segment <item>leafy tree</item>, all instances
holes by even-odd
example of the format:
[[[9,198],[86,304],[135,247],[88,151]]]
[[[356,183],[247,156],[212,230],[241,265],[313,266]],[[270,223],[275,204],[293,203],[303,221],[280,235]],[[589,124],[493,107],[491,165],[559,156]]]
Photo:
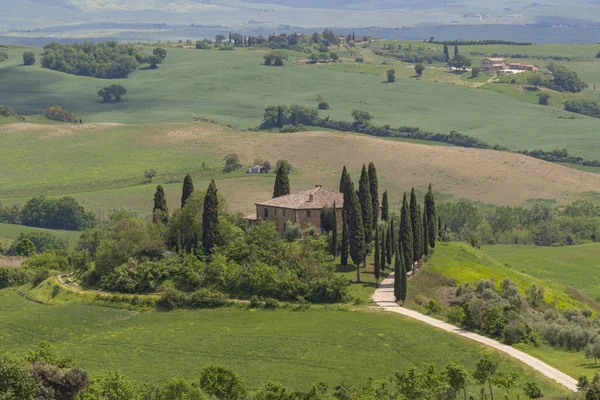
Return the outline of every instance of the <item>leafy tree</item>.
[[[97,94],[103,99],[103,102],[120,102],[123,96],[127,94],[127,90],[122,85],[114,84],[101,89]]]
[[[234,153],[233,153],[226,155],[223,159],[224,162],[225,160],[225,165],[223,169],[224,174],[225,173],[229,173],[234,171],[242,167],[240,160],[239,155]]]
[[[488,354],[486,354],[479,359],[476,365],[475,373],[473,373],[473,377],[479,384],[483,385],[488,384],[491,398],[493,400],[492,383],[499,365],[499,361]]]
[[[395,75],[396,71],[393,69],[391,69],[387,71],[387,81],[388,83],[392,83],[395,82]]]
[[[284,53],[277,51],[279,52],[274,52],[266,54],[264,57],[264,65],[270,66],[273,65],[278,66],[282,66],[284,65],[284,61],[288,61],[288,56]]]
[[[526,396],[530,399],[539,399],[544,397],[543,393],[541,389],[538,384],[534,381],[529,381],[525,383],[524,388],[524,392]]]
[[[28,372],[27,368],[17,360],[9,356],[2,356],[0,359],[0,398],[4,395],[8,395],[7,400],[27,399],[32,399],[37,391],[37,385]]]
[[[351,114],[354,119],[354,126],[359,129],[363,128],[369,125],[371,120],[373,119],[372,115],[368,112],[360,110],[353,110]]]
[[[580,375],[578,378],[577,386],[577,390],[581,392],[585,392],[588,388],[590,383],[588,377],[584,375]]]
[[[381,218],[384,222],[389,220],[389,210],[388,195],[387,190],[383,192],[382,201],[382,205]]]
[[[186,204],[187,201],[194,191],[194,186],[191,175],[187,174],[184,179],[182,191],[181,205],[182,209]]]
[[[401,212],[399,232],[399,242],[404,250],[401,254],[405,258],[404,263],[407,267],[407,271],[411,271],[413,263],[413,250],[414,243],[411,220],[410,211],[407,199],[406,193],[404,193],[402,207]]]
[[[339,60],[339,56],[338,54],[334,52],[330,52],[329,55],[329,57],[332,61],[337,62]]]
[[[378,282],[380,277],[381,271],[381,262],[380,239],[380,233],[379,228],[380,227],[376,226],[375,235],[375,242],[374,265],[374,273],[376,280],[376,282]]]
[[[413,235],[413,241],[412,254],[413,255],[412,262],[418,262],[421,258],[423,250],[422,235],[422,221],[421,216],[419,212],[414,188],[412,188],[410,198],[410,219],[411,227]]]
[[[435,248],[436,236],[437,236],[436,227],[436,213],[434,196],[432,190],[432,185],[430,184],[428,188],[428,191],[425,197],[425,214],[427,214],[427,235],[429,242],[429,246],[432,250]]]
[[[470,66],[471,66],[472,62],[469,58],[461,54],[455,54],[455,55],[450,62],[450,66],[451,66],[457,69],[465,69]]]
[[[226,36],[222,34],[217,34],[215,37],[215,42],[219,44],[226,40]]]
[[[42,253],[53,250],[67,250],[67,244],[64,240],[49,232],[40,231],[38,232],[22,232],[7,251],[8,255],[12,255],[16,252],[15,248],[22,238],[27,238],[34,244],[36,253]]]
[[[81,230],[87,227],[93,226],[95,222],[95,216],[91,213],[86,211],[74,198],[66,196],[58,199],[54,198],[47,198],[43,196],[39,196],[31,199],[24,205],[20,213],[20,218],[23,225],[54,229],[75,230]]]
[[[7,52],[3,51],[0,50],[0,62],[3,62],[8,59],[8,56]]]
[[[549,100],[551,97],[551,95],[547,93],[542,93],[544,92],[537,94],[538,99],[538,103],[541,105],[547,105],[549,104]]]
[[[163,63],[166,58],[167,54],[167,50],[159,47],[160,48],[157,48],[153,49],[153,56],[157,57],[159,61],[159,63]]]
[[[323,100],[318,102],[318,109],[321,110],[326,110],[330,108],[329,103],[327,101]]]
[[[14,252],[16,256],[28,257],[33,255],[37,252],[35,246],[31,240],[25,237],[19,239],[14,247]]]
[[[585,357],[588,358],[593,358],[594,360],[594,364],[597,364],[597,360],[600,356],[600,342],[596,341],[595,342],[591,342],[587,344],[587,345],[584,349]]]
[[[505,389],[506,392],[505,397],[508,400],[510,397],[510,390],[515,387],[519,374],[515,372],[501,372],[503,371],[497,373],[497,376],[493,380],[494,384],[501,387]]]
[[[471,75],[473,78],[478,77],[479,74],[481,70],[480,67],[473,67],[471,70]]]
[[[221,241],[221,235],[219,223],[218,203],[217,190],[214,180],[211,180],[205,195],[204,200],[202,228],[202,244],[205,251],[210,252],[214,246],[219,245]]]
[[[35,64],[36,60],[35,58],[35,54],[32,52],[24,52],[23,55],[23,65],[25,65],[27,66]]]
[[[372,238],[373,226],[373,214],[372,205],[373,205],[370,188],[369,175],[366,167],[363,163],[363,165],[359,182],[359,191],[358,196],[359,196],[362,213],[362,218],[364,230],[365,242],[370,243]]]
[[[587,87],[587,84],[579,78],[577,73],[568,69],[564,66],[559,64],[554,63],[550,63],[547,67],[548,70],[552,72],[553,77],[552,82],[552,88],[561,91],[571,92],[576,93],[580,92]]]
[[[545,74],[541,73],[533,73],[527,77],[527,82],[532,85],[536,88],[548,85],[550,80],[547,78]]]
[[[448,362],[445,366],[444,370],[450,386],[453,392],[455,398],[459,390],[463,390],[464,398],[466,400],[467,396],[466,389],[469,383],[469,377],[468,373],[463,366],[457,363],[453,362]]]
[[[137,390],[133,382],[118,371],[110,372],[105,376],[95,380],[76,398],[79,400],[95,400],[99,399],[106,400],[138,400],[138,395]]]
[[[156,170],[152,169],[149,169],[144,171],[144,177],[149,180],[147,181],[150,183],[152,183],[152,179],[156,176]]]
[[[165,194],[162,185],[158,185],[154,196],[153,217],[153,221],[156,222],[160,221],[166,224],[168,221],[168,209]]]
[[[425,66],[421,63],[419,63],[414,66],[415,72],[417,75],[418,76],[422,76],[423,73],[425,69]]]
[[[243,400],[246,396],[246,392],[241,378],[231,371],[216,365],[212,364],[209,366],[204,368],[200,374],[200,387],[209,395],[222,400]]]
[[[287,170],[288,169],[281,166],[277,170],[276,175],[273,194],[273,198],[284,196],[290,194],[290,185]]]
[[[333,226],[332,232],[330,248],[331,253],[334,258],[337,256],[338,250],[338,229],[337,210],[336,203],[335,201],[333,205],[333,209],[332,228]]]

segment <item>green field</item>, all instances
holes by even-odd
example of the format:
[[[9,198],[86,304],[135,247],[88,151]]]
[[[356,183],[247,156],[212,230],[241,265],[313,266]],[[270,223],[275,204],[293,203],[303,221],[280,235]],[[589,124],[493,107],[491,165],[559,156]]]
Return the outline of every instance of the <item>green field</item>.
[[[77,231],[53,230],[10,224],[0,223],[0,243],[5,241],[10,242],[14,241],[21,233],[40,232],[48,232],[60,238],[66,242],[69,248],[74,249],[77,244],[81,233]]]
[[[141,313],[75,304],[52,306],[29,302],[10,290],[2,290],[0,294],[0,348],[21,355],[42,340],[48,340],[64,353],[73,356],[76,362],[94,374],[119,369],[138,382],[159,383],[175,377],[195,378],[203,366],[215,362],[237,371],[252,388],[267,380],[274,380],[295,388],[307,388],[310,383],[321,381],[334,385],[344,380],[354,383],[364,382],[369,376],[381,379],[397,371],[431,362],[439,366],[450,360],[460,362],[472,369],[482,351],[481,346],[396,315],[356,311],[313,310],[305,312],[279,311],[251,311],[235,309]],[[532,378],[533,373],[503,358],[502,369],[519,370],[523,380]],[[546,395],[554,395],[566,392],[540,377]]]
[[[316,106],[315,97],[321,93],[330,103],[331,109],[321,114],[349,121],[351,109],[363,109],[372,113],[377,124],[417,126],[434,132],[447,132],[454,130],[514,149],[531,149],[540,147],[547,150],[566,146],[573,154],[587,158],[594,158],[599,144],[596,119],[582,116],[574,120],[556,119],[570,114],[561,110],[520,102],[509,96],[463,85],[415,79],[403,75],[412,74],[406,64],[397,64],[396,69],[406,70],[393,85],[384,84],[384,75],[352,73],[295,63],[296,55],[282,68],[261,66],[264,51],[250,50],[224,51],[204,51],[170,48],[166,62],[157,70],[138,71],[121,83],[130,91],[121,104],[102,104],[95,93],[109,81],[93,78],[75,76],[39,68],[18,66],[24,48],[11,48],[9,52],[10,59],[0,65],[0,85],[9,96],[0,95],[0,104],[8,105],[23,114],[41,114],[47,106],[59,104],[73,111],[86,122],[131,123],[189,121],[195,116],[206,116],[241,129],[259,125],[265,107],[272,104],[298,104]],[[382,63],[377,57],[372,62]],[[346,58],[343,63],[354,63]]]
[[[545,247],[510,245],[502,245],[486,246],[482,249],[484,253],[515,270],[543,279],[549,280],[567,285],[579,291],[586,296],[592,299],[600,299],[600,279],[597,274],[600,267],[600,243],[592,243],[582,245],[558,247]]]

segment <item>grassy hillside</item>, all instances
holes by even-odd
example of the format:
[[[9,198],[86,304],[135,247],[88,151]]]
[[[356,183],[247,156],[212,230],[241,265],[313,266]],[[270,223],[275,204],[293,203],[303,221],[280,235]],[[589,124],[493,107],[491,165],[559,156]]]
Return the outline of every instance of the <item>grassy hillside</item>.
[[[104,372],[117,368],[139,382],[159,383],[176,376],[195,378],[200,369],[213,361],[238,372],[253,387],[267,380],[274,380],[295,388],[306,388],[309,383],[323,381],[332,385],[344,380],[358,383],[370,376],[380,379],[396,371],[430,362],[440,365],[451,360],[463,363],[471,369],[482,352],[481,346],[395,315],[353,311],[313,310],[306,312],[276,311],[250,311],[235,309],[140,313],[74,304],[57,306],[48,306],[26,301],[12,291],[0,291],[0,348],[20,355],[43,340],[52,341],[63,353],[72,355],[79,364],[94,373]],[[533,378],[532,371],[503,358],[501,369],[517,370],[523,380]],[[555,395],[565,392],[546,380],[541,379],[545,395]]]
[[[53,230],[29,227],[27,226],[10,224],[0,223],[0,243],[5,241],[10,242],[14,241],[21,233],[38,232],[48,232],[64,240],[68,244],[69,248],[75,248],[76,245],[81,233],[77,231]]]
[[[292,134],[241,132],[215,125],[200,123],[182,124],[110,125],[11,124],[0,127],[6,133],[0,136],[0,146],[13,149],[5,154],[6,172],[0,178],[0,202],[22,202],[30,196],[72,194],[93,211],[103,216],[112,208],[126,206],[146,212],[150,209],[156,182],[164,185],[169,204],[173,205],[179,202],[182,180],[185,173],[191,173],[197,188],[205,188],[211,178],[216,179],[219,189],[229,200],[231,209],[252,211],[254,202],[271,197],[274,178],[272,174],[250,176],[243,170],[230,174],[222,174],[223,158],[227,153],[239,153],[244,166],[252,165],[255,158],[267,159],[273,164],[280,159],[287,159],[295,167],[290,179],[293,192],[321,184],[334,188],[339,185],[339,175],[343,165],[347,165],[356,181],[362,164],[373,160],[377,165],[381,188],[389,189],[391,205],[396,206],[404,191],[415,185],[422,193],[428,183],[433,183],[440,200],[451,197],[464,198],[498,204],[520,204],[532,198],[570,200],[600,189],[600,176],[509,153],[439,146],[427,146],[358,135],[329,132],[308,132]],[[152,167],[159,173],[151,185],[146,182],[143,171]]]
[[[600,267],[600,242],[581,245],[560,247],[545,247],[510,245],[484,246],[483,252],[500,262],[514,269],[532,276],[561,283],[572,287],[588,297],[594,299],[600,298],[600,279],[596,273]]]
[[[411,78],[406,64],[397,64],[395,69],[406,70],[393,85],[383,83],[386,66],[380,75],[348,73],[316,66],[295,64],[295,54],[284,68],[261,66],[264,52],[251,50],[221,51],[204,51],[170,48],[166,62],[157,70],[136,71],[129,79],[118,81],[130,91],[121,104],[103,104],[96,95],[97,91],[112,82],[94,78],[80,77],[42,69],[38,66],[20,67],[23,48],[14,48],[9,51],[10,59],[0,65],[0,84],[11,97],[0,94],[0,104],[9,105],[22,114],[40,114],[48,106],[58,104],[72,110],[86,122],[116,122],[127,123],[189,121],[194,116],[203,115],[240,128],[254,127],[260,123],[264,109],[267,105],[297,103],[315,107],[315,97],[321,93],[330,103],[332,109],[322,113],[336,119],[350,120],[351,109],[363,109],[372,113],[377,124],[418,126],[429,131],[446,132],[454,130],[515,149],[531,149],[540,147],[547,150],[566,146],[573,154],[593,159],[600,142],[596,133],[597,121],[590,117],[579,117],[575,120],[557,119],[570,114],[557,109],[522,103],[507,95],[460,85]],[[374,63],[381,64],[382,60],[373,58]],[[341,65],[355,62],[347,59]]]

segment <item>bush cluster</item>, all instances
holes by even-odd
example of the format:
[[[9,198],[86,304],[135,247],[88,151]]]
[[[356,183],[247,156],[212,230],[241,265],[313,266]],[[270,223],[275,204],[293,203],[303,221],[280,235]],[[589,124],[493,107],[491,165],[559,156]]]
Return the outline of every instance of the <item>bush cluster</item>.
[[[56,121],[63,122],[75,123],[79,122],[79,118],[72,112],[64,109],[58,105],[56,106],[52,106],[47,108],[44,113],[44,116],[48,119]]]
[[[17,221],[24,225],[43,228],[69,230],[80,230],[92,226],[96,223],[96,219],[93,213],[87,212],[73,197],[51,198],[40,196],[30,199],[18,212],[18,216]]]
[[[564,103],[564,109],[567,111],[581,114],[594,117],[596,118],[600,118],[600,107],[596,101],[590,100],[581,99],[579,100],[569,100]]]
[[[433,40],[428,43],[438,44],[457,45],[494,45],[498,44],[507,45],[518,45],[525,46],[534,44],[529,42],[521,42],[501,40],[489,40],[475,39],[471,40],[459,40],[437,41]]]

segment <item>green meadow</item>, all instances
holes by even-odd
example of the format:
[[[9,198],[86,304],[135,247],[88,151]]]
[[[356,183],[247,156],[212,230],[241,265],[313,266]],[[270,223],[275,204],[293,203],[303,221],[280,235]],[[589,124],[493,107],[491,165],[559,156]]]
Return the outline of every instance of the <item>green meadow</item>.
[[[560,283],[572,287],[591,299],[600,299],[600,278],[597,273],[600,268],[600,243],[590,243],[581,245],[557,247],[546,247],[511,245],[496,245],[483,247],[483,252],[512,269],[535,277]]]
[[[374,312],[344,311],[336,308],[304,311],[258,311],[235,309],[162,312],[135,312],[77,304],[43,305],[28,301],[11,290],[2,290],[0,294],[0,348],[21,356],[44,339],[52,342],[62,353],[71,355],[79,365],[93,373],[101,373],[117,369],[140,383],[161,383],[173,377],[195,378],[202,367],[214,362],[233,370],[242,376],[250,386],[255,388],[262,382],[274,380],[294,388],[307,388],[310,383],[322,381],[334,386],[344,380],[359,384],[369,377],[382,379],[399,370],[430,363],[441,367],[447,361],[461,362],[471,370],[484,350],[479,345],[399,316]],[[512,360],[502,357],[501,369],[517,371],[521,377],[520,383],[535,376],[541,383],[546,396],[565,394],[564,390]],[[471,391],[476,392],[478,387],[472,386]]]
[[[81,232],[76,231],[54,230],[44,229],[12,224],[0,223],[0,245],[4,242],[9,243],[18,238],[21,233],[44,232],[50,233],[64,240],[71,249],[75,248],[79,239]]]
[[[108,84],[106,80],[70,75],[33,66],[27,67],[19,66],[24,48],[10,48],[8,61],[0,64],[0,85],[11,97],[0,96],[0,103],[12,107],[21,114],[40,115],[47,106],[58,104],[73,111],[86,122],[143,123],[189,121],[195,116],[203,116],[243,129],[255,127],[260,123],[265,107],[272,104],[298,104],[316,106],[315,98],[319,93],[329,101],[331,109],[321,114],[335,119],[350,120],[351,109],[362,109],[373,113],[376,124],[418,126],[429,131],[446,132],[453,130],[514,149],[531,149],[540,147],[546,150],[565,147],[578,156],[594,159],[598,142],[596,118],[579,116],[574,120],[557,119],[571,115],[556,108],[521,102],[503,94],[475,88],[461,78],[462,85],[444,81],[444,71],[435,71],[440,77],[439,82],[427,78],[427,70],[423,79],[411,78],[412,72],[406,63],[395,63],[395,68],[401,72],[395,84],[385,84],[385,72],[390,66],[382,66],[382,58],[373,56],[370,49],[358,49],[368,55],[367,62],[378,65],[371,67],[360,66],[355,68],[370,69],[367,73],[353,73],[355,62],[347,58],[333,68],[295,64],[296,58],[306,56],[291,52],[289,62],[282,68],[261,65],[264,52],[256,50],[211,51],[171,48],[164,64],[158,70],[142,70],[134,72],[130,78],[120,81],[128,90],[125,100],[118,104],[103,104],[96,95],[97,91]],[[528,46],[523,51],[532,51]]]

